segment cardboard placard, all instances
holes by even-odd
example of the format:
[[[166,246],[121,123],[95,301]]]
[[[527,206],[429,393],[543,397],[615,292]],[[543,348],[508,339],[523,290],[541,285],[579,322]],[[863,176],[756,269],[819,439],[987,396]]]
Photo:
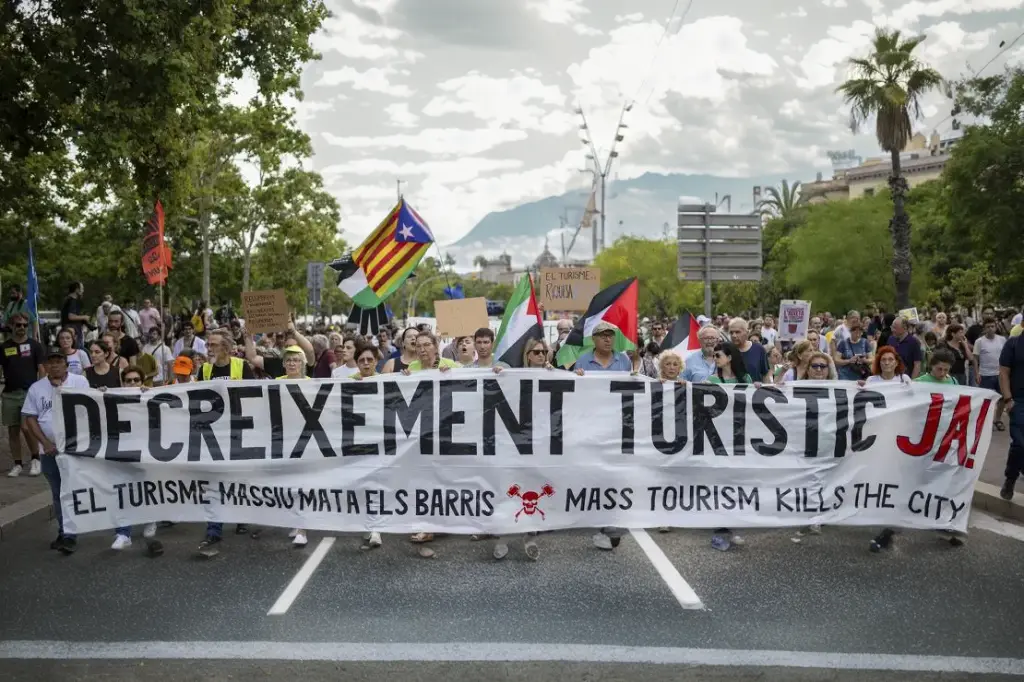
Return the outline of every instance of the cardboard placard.
[[[439,300],[434,302],[434,308],[437,322],[435,330],[438,335],[449,337],[472,336],[478,329],[489,326],[485,297],[465,299]]]
[[[899,316],[905,320],[912,322],[920,322],[918,311],[916,307],[912,307],[910,308],[902,309],[898,311]]]
[[[782,300],[780,306],[778,324],[779,339],[788,341],[806,338],[809,324],[811,305],[809,301],[795,300]]]
[[[600,290],[600,269],[593,267],[583,267],[579,268],[542,268],[539,275],[538,292],[539,302],[546,310],[557,311],[586,311],[592,299]]]
[[[242,293],[242,304],[245,315],[247,329],[252,333],[262,333],[282,331],[286,329],[290,320],[290,311],[286,296],[285,290],[281,289],[276,290],[250,291]]]

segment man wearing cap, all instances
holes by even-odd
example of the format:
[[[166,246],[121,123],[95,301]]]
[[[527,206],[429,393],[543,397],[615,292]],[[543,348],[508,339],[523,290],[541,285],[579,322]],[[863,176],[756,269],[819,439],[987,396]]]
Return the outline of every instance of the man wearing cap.
[[[223,380],[254,380],[255,376],[251,366],[242,359],[232,356],[233,340],[230,335],[222,331],[213,331],[208,335],[207,348],[213,360],[201,366],[200,381]],[[218,553],[223,530],[223,522],[212,522],[207,524],[206,536],[199,546],[199,551],[203,556],[212,557]],[[235,533],[239,535],[246,534],[250,531],[246,524],[237,524]]]
[[[173,376],[171,382],[177,384],[184,383],[191,383],[195,381],[194,370],[194,365],[192,359],[183,354],[177,357],[174,361],[172,369]]]
[[[25,427],[32,435],[42,451],[42,472],[50,484],[55,517],[58,524],[58,535],[51,545],[51,549],[57,550],[66,555],[72,554],[76,548],[76,536],[64,532],[62,511],[60,502],[61,476],[56,460],[57,450],[52,422],[52,410],[59,388],[90,388],[85,376],[69,373],[66,354],[56,349],[48,354],[45,365],[46,376],[33,383],[27,393],[22,410]]]
[[[602,321],[597,324],[592,331],[593,349],[580,355],[575,364],[575,371],[581,376],[588,371],[609,371],[632,372],[633,366],[631,361],[625,353],[614,351],[614,344],[617,328],[612,324]]]
[[[602,321],[595,326],[592,332],[594,349],[583,354],[576,360],[575,371],[577,375],[582,376],[587,372],[604,371],[632,372],[633,366],[632,362],[626,354],[614,352],[614,343],[617,327],[609,323]],[[591,537],[595,547],[604,550],[612,550],[619,545],[622,532],[620,528],[602,528],[600,532]]]

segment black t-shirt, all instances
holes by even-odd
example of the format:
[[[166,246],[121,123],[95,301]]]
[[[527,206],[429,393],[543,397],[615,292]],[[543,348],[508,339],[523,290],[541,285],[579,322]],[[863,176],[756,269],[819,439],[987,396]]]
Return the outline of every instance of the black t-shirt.
[[[983,325],[979,324],[974,324],[968,328],[965,334],[967,341],[972,345],[984,334]]]
[[[121,338],[119,342],[118,353],[120,356],[130,360],[131,358],[136,357],[141,353],[140,348],[136,340],[126,335]]]
[[[90,387],[95,388],[105,387],[106,388],[117,388],[121,387],[120,373],[118,369],[115,365],[111,365],[106,374],[98,374],[94,367],[90,367],[85,370],[85,375]]]
[[[231,376],[230,363],[223,366],[212,364],[212,370],[210,376],[210,380],[230,380]],[[244,361],[242,379],[255,379],[255,375],[250,365]],[[203,381],[204,373],[200,371],[198,379]]]
[[[69,296],[65,298],[61,311],[61,322],[62,326],[71,326],[76,327],[84,324],[80,321],[71,321],[68,315],[81,315],[82,305],[80,299]]]
[[[1004,367],[1010,369],[1010,385],[1011,395],[1015,402],[1024,400],[1024,347],[1022,347],[1024,336],[1010,337],[1001,350],[999,363],[1001,368]]]
[[[31,339],[19,343],[11,339],[0,345],[0,363],[3,369],[5,381],[4,391],[28,390],[31,385],[39,378],[39,367],[44,364],[46,358],[43,347],[38,341]]]

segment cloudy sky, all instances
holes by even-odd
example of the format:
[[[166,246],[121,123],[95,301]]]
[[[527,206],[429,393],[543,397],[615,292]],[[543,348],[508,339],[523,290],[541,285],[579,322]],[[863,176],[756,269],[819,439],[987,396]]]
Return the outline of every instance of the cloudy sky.
[[[1024,0],[601,0],[327,0],[334,14],[314,41],[324,58],[308,66],[302,82],[306,100],[297,107],[302,127],[311,135],[316,155],[313,164],[342,205],[344,236],[355,244],[371,230],[395,200],[397,178],[407,198],[427,220],[441,244],[457,240],[488,212],[588,185],[575,105],[583,108],[602,156],[608,149],[624,102],[633,101],[615,172],[626,178],[648,171],[706,173],[728,176],[779,174],[793,168],[831,169],[825,151],[854,148],[865,157],[879,154],[871,134],[852,135],[846,127],[847,115],[833,89],[844,78],[846,58],[864,53],[876,24],[928,35],[920,56],[951,78],[979,69],[1024,30]],[[937,96],[929,99],[920,129],[950,135],[949,103]],[[995,73],[1006,61],[1024,62],[1024,38],[985,69]]]

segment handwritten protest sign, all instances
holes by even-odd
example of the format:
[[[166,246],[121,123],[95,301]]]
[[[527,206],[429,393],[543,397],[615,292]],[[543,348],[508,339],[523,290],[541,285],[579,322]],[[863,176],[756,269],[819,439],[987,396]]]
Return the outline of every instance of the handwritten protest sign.
[[[284,330],[289,322],[289,308],[285,292],[282,288],[277,290],[252,291],[242,292],[242,302],[246,323],[246,328],[253,333],[262,333],[280,331]]]
[[[600,268],[587,267],[585,268],[545,268],[540,271],[539,301],[548,311],[586,311],[592,299],[600,289]]]

